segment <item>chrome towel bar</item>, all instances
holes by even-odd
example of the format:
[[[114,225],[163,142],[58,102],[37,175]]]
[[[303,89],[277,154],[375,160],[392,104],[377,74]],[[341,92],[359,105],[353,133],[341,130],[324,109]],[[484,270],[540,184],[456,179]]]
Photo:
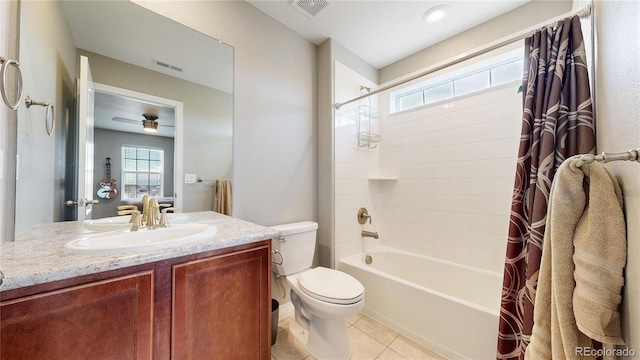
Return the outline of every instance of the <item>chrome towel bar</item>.
[[[577,166],[580,167],[581,165],[591,163],[595,161],[607,163],[613,161],[636,161],[640,162],[640,146],[639,148],[617,153],[606,153],[604,152],[599,155],[587,154],[581,156],[580,161]]]

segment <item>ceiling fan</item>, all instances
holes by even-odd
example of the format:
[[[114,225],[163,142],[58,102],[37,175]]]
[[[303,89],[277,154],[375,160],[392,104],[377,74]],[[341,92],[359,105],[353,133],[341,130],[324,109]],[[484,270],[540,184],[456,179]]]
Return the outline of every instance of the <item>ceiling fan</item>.
[[[142,123],[144,131],[153,133],[157,132],[158,126],[169,127],[174,127],[174,125],[160,125],[157,120],[158,116],[154,114],[145,113],[141,115],[145,118],[142,120],[136,120],[119,117],[113,117],[112,120],[121,122],[134,124],[138,124]]]

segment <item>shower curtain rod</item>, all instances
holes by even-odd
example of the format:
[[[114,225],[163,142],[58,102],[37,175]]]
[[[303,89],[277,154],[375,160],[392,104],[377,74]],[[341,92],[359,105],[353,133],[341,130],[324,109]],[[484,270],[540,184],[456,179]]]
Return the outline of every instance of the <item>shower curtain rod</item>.
[[[339,109],[344,105],[366,98],[370,96],[404,84],[433,73],[446,68],[487,53],[526,38],[534,31],[540,28],[569,17],[577,15],[581,18],[585,18],[591,15],[592,5],[588,5],[581,9],[569,12],[528,28],[508,38],[486,46],[470,53],[464,53],[460,55],[453,60],[441,65],[432,68],[407,78],[371,91],[347,101],[340,103],[335,103],[335,109]]]

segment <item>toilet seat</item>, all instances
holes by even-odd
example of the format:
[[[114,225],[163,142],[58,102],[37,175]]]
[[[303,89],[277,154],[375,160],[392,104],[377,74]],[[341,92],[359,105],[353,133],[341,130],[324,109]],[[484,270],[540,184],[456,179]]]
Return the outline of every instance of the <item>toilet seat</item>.
[[[318,300],[334,304],[348,305],[356,303],[360,301],[364,298],[364,287],[359,281],[350,275],[336,270],[322,267],[317,267],[301,273],[298,277],[298,284],[300,288],[305,294]]]

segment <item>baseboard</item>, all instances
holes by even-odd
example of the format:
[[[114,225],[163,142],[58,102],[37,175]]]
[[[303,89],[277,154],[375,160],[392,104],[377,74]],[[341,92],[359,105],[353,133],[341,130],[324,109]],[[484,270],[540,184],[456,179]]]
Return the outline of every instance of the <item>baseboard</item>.
[[[295,309],[293,305],[290,301],[283,304],[280,304],[279,309],[279,314],[280,318],[283,318],[287,316],[292,315]]]

